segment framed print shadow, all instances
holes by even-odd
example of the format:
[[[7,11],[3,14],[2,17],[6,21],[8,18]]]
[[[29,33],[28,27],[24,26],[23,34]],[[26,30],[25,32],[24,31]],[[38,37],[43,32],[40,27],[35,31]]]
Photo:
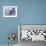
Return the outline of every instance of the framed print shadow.
[[[17,17],[17,6],[3,6],[3,17]]]

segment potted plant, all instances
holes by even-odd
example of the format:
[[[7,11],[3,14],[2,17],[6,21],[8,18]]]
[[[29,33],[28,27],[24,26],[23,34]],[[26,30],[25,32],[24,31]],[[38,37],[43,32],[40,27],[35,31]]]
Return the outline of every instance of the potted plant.
[[[13,46],[13,42],[14,42],[16,38],[16,34],[13,32],[9,34],[8,39],[10,41],[12,41],[11,43]],[[11,44],[9,43],[8,41],[8,46]]]

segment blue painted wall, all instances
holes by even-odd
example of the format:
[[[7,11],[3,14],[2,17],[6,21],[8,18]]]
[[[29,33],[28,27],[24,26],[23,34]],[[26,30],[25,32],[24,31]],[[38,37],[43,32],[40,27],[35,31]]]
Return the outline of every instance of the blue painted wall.
[[[3,44],[7,44],[8,43],[8,39],[7,39],[9,32],[16,32],[17,35],[18,30],[17,29],[17,25],[20,24],[46,24],[46,0],[0,0],[0,44],[3,43]],[[18,14],[17,12],[18,16],[17,18],[4,18],[3,15],[3,6],[8,6],[6,5],[10,6],[9,5],[13,6],[16,5],[18,6]],[[17,40],[16,38],[16,43],[18,43]]]

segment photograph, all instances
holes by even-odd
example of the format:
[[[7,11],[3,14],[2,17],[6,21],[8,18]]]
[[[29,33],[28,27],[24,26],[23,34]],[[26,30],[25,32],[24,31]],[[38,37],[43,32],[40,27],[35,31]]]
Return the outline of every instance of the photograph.
[[[17,6],[3,6],[3,17],[17,17]]]

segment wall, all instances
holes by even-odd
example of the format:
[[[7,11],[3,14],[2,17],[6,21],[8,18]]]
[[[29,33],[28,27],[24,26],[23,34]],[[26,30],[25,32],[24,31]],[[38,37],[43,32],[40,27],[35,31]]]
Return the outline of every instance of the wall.
[[[7,44],[9,42],[8,38],[8,34],[11,32],[16,32],[16,36],[17,34],[17,25],[18,21],[17,18],[7,18],[3,17],[3,6],[15,6],[13,5],[17,6],[16,5],[18,6],[18,0],[0,0],[0,44]],[[18,43],[17,38],[15,42],[17,43],[17,41]]]
[[[20,24],[46,24],[46,0],[0,0],[0,44],[7,44],[8,42],[7,35],[8,37],[9,32],[12,32],[10,31],[15,32],[16,32],[17,35],[18,30],[17,29],[17,25]],[[6,5],[17,5],[18,7],[18,17],[16,18],[4,18],[3,15],[3,6],[5,6]],[[18,42],[16,39],[16,44]]]

